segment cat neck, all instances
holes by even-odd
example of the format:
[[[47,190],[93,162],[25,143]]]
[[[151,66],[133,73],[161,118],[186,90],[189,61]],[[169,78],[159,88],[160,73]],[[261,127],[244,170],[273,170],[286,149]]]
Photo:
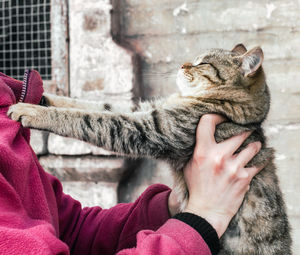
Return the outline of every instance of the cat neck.
[[[175,103],[180,101],[181,102],[189,107],[198,107],[205,108],[208,113],[218,113],[225,116],[232,121],[239,124],[243,124],[261,123],[266,117],[269,110],[269,104],[270,98],[268,89],[265,83],[264,89],[260,91],[256,91],[255,93],[250,93],[244,89],[235,89],[223,87],[215,90],[207,91],[204,93],[196,96],[177,94],[170,97],[169,102]]]

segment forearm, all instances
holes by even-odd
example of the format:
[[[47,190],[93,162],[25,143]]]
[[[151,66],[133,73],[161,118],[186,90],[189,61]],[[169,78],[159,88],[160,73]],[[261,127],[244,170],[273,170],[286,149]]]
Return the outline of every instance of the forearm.
[[[137,243],[135,248],[123,250],[118,253],[118,255],[149,254],[147,255],[161,255],[170,254],[174,255],[189,254],[195,254],[204,255],[217,254],[219,247],[219,241],[213,228],[204,220],[194,215],[178,214],[175,219],[170,219],[156,231],[145,230],[140,232],[137,237]]]
[[[72,254],[91,254],[101,250],[105,254],[113,254],[122,249],[133,247],[136,245],[136,236],[139,231],[146,229],[155,231],[170,218],[167,205],[167,201],[170,191],[165,185],[154,185],[149,187],[140,197],[135,203],[127,204],[120,204],[108,210],[103,210],[99,207],[87,208],[82,209],[80,203],[69,196],[62,193],[61,185],[57,179],[49,175],[55,190],[57,200],[60,226],[60,239],[69,245]]]

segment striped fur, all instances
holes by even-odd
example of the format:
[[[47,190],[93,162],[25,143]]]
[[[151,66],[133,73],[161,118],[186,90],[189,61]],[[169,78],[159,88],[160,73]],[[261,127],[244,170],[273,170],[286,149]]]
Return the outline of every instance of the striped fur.
[[[249,166],[268,162],[267,166],[253,180],[250,188],[241,207],[221,239],[222,247],[220,254],[233,254],[237,255],[262,254],[286,255],[291,253],[291,243],[290,230],[285,207],[275,171],[276,167],[273,162],[273,150],[267,147],[261,124],[268,114],[270,97],[263,70],[261,66],[263,55],[261,49],[257,47],[249,51],[242,45],[238,45],[231,51],[214,49],[196,58],[194,62],[184,64],[178,73],[177,84],[181,92],[164,99],[138,103],[140,104],[119,107],[111,104],[101,104],[44,94],[44,100],[46,107],[33,105],[19,104],[12,106],[8,113],[11,118],[22,122],[23,126],[46,130],[61,135],[76,138],[124,155],[135,157],[148,157],[166,160],[173,166],[177,191],[184,206],[188,195],[182,172],[184,166],[192,155],[195,143],[195,131],[200,118],[205,113],[218,113],[227,117],[229,122],[221,124],[217,127],[215,137],[218,142],[248,130],[254,131],[241,148],[254,141],[261,141],[263,145],[258,155],[250,162]]]

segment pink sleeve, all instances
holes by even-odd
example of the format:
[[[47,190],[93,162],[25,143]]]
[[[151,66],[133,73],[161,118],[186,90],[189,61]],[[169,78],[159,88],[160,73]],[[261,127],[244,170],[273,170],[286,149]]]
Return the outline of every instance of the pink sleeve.
[[[44,219],[44,220],[39,219],[34,215],[29,215],[27,211],[24,208],[21,198],[16,191],[4,177],[0,173],[0,250],[0,254],[4,254],[17,255],[21,254],[50,255],[56,254],[67,255],[69,252],[67,245],[58,239],[55,229],[51,223]],[[0,167],[0,172],[3,170],[2,165]],[[42,209],[46,211],[44,206]]]
[[[170,192],[169,188],[163,185],[151,185],[134,203],[124,204],[119,204],[112,208],[108,209],[101,209],[100,207],[82,208],[80,203],[62,192],[62,188],[60,182],[54,177],[49,175],[54,190],[56,194],[58,207],[59,219],[59,225],[60,239],[69,246],[71,254],[115,254],[119,251],[128,248],[136,247],[137,235],[138,232],[145,229],[156,231],[170,218],[168,210],[168,205],[167,201]]]
[[[206,243],[202,238],[197,231],[183,222],[179,220],[174,219],[170,219],[161,227],[157,231],[145,230],[138,233],[137,238],[137,244],[136,248],[122,250],[116,255],[135,255],[139,254],[148,255],[190,255],[194,254],[201,255],[211,255],[211,251]]]

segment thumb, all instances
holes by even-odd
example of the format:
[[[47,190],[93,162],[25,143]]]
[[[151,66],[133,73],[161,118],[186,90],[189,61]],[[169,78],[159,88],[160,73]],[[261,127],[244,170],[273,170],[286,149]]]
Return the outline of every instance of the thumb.
[[[217,125],[227,120],[226,119],[226,118],[220,115],[214,114],[207,114],[202,116],[198,125],[196,133],[196,145],[197,147],[197,143],[202,143],[208,145],[216,142],[214,137],[216,125]]]

